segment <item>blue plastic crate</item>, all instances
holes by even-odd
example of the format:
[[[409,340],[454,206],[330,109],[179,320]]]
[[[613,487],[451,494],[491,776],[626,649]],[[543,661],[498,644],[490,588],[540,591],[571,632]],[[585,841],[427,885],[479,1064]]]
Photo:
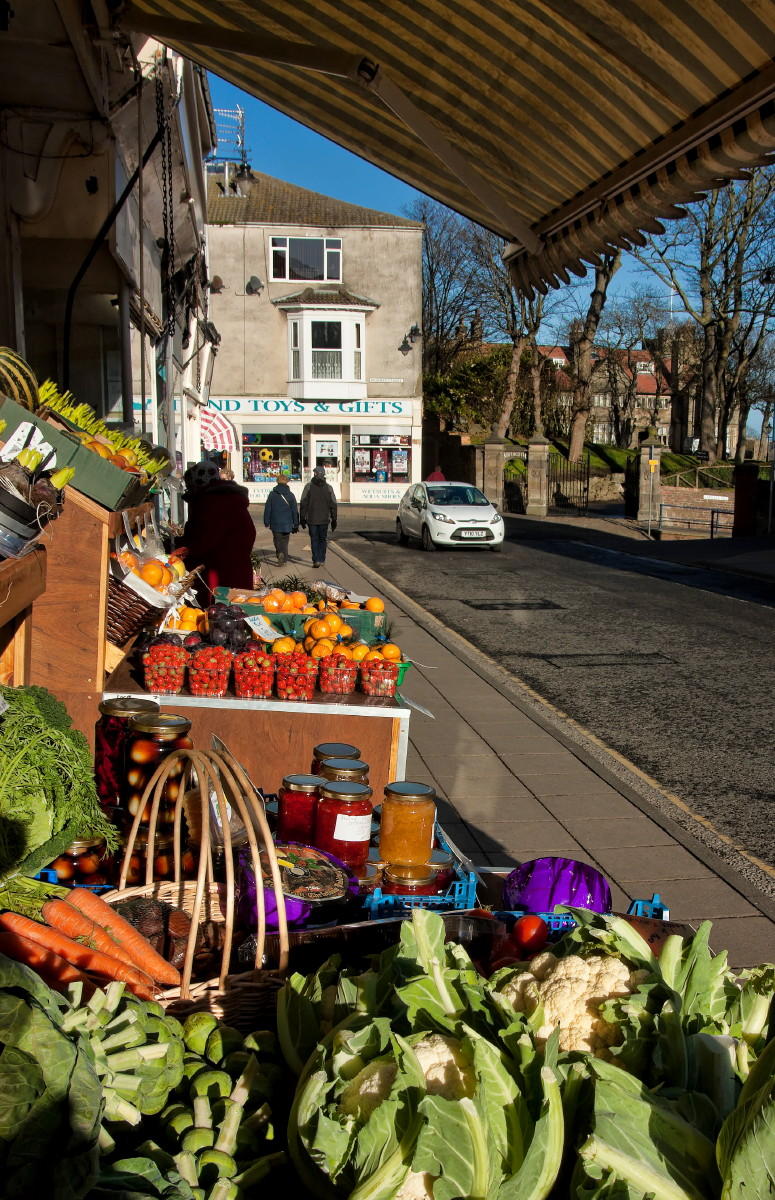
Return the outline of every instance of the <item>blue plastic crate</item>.
[[[440,826],[436,825],[435,838],[437,846],[451,854],[456,878],[443,893],[426,896],[422,895],[414,896],[399,894],[385,894],[379,887],[364,898],[364,907],[370,919],[385,919],[419,907],[441,912],[474,908],[477,902],[476,889],[478,880],[476,874],[465,870],[457,858],[453,849],[448,843]]]
[[[659,893],[654,893],[650,900],[642,899],[632,899],[626,913],[630,915],[665,920],[669,920],[669,909],[664,903]],[[557,940],[562,934],[575,926],[575,921],[569,914],[540,912],[535,914],[545,921],[550,930],[550,940]],[[529,912],[525,909],[494,911],[493,916],[505,923],[510,930],[517,920]]]
[[[43,868],[34,878],[40,881],[57,885],[58,886],[68,886],[62,883],[57,877],[56,872],[48,868]],[[114,890],[113,885],[101,885],[93,886],[82,884],[78,884],[77,886],[85,888],[97,895],[101,895]]]
[[[633,899],[630,903],[627,912],[630,915],[667,921],[670,917],[669,907],[665,903],[659,893],[653,893],[650,900],[642,899]]]

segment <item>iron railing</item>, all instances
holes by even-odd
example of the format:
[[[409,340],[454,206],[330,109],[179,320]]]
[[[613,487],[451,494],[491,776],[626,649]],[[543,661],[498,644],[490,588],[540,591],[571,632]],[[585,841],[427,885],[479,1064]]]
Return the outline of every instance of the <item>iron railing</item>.
[[[733,531],[734,513],[729,510],[708,509],[696,506],[686,506],[660,503],[659,529],[680,529],[687,532],[703,530],[708,531],[711,538],[731,536]],[[687,514],[699,514],[699,516],[692,516]]]

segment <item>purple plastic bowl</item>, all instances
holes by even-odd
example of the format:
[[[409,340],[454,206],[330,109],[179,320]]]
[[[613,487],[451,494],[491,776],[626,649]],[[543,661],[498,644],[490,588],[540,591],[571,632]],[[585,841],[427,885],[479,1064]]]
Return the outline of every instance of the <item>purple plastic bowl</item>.
[[[508,875],[504,883],[503,900],[507,909],[522,909],[536,913],[552,913],[556,905],[568,905],[603,913],[611,912],[612,900],[609,884],[602,874],[588,864],[572,859],[557,857],[545,857],[524,862]]]

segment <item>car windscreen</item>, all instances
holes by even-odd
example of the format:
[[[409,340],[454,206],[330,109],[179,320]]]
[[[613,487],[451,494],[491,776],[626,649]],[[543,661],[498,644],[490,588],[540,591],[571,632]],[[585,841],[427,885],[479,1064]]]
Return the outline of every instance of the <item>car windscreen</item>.
[[[481,491],[474,486],[451,485],[427,486],[430,503],[439,506],[486,506],[490,503]]]

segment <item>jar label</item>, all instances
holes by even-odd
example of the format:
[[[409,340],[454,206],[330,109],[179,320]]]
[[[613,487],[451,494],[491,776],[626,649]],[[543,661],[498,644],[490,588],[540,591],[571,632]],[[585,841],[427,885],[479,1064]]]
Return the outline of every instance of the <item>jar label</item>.
[[[355,815],[341,813],[337,815],[334,831],[334,838],[339,841],[348,842],[358,842],[363,841],[368,842],[370,838],[372,818],[371,814]]]

